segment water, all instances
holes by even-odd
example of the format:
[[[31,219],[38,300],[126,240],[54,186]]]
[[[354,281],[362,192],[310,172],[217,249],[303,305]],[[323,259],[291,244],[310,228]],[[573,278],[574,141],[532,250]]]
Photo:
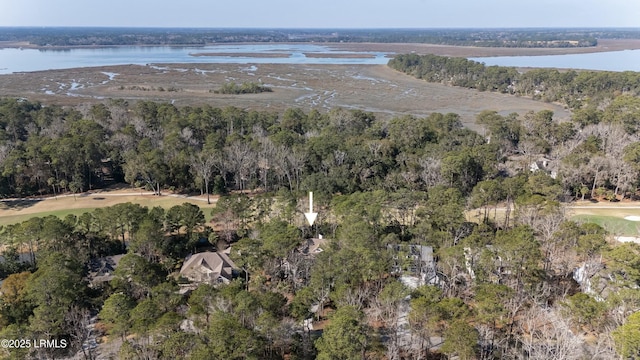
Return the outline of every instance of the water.
[[[0,74],[56,69],[131,64],[143,65],[153,63],[196,63],[281,64],[386,64],[389,59],[384,52],[335,51],[328,46],[309,44],[279,44],[251,44],[221,45],[201,47],[172,47],[166,46],[95,48],[80,48],[65,50],[42,50],[9,48],[0,50]],[[469,58],[490,65],[525,67],[567,68],[594,70],[623,71],[640,71],[640,50],[621,51],[581,54],[541,56],[522,56]],[[358,54],[372,56],[364,58],[349,58],[329,57],[335,54]],[[234,56],[215,55],[211,56],[192,56],[199,53],[216,54],[239,54]],[[313,53],[327,57],[307,57],[304,53]],[[265,56],[238,56],[246,53],[253,54],[265,54]],[[279,54],[285,57],[271,57],[266,54]]]
[[[77,48],[65,50],[54,50],[50,49],[42,50],[6,48],[0,50],[0,74],[83,67],[131,64],[145,65],[151,63],[236,63],[245,64],[252,63],[259,64],[264,63],[301,64],[386,64],[388,60],[386,53],[376,52],[358,52],[336,51],[326,46],[307,44],[261,44],[255,45],[242,44],[199,47],[172,47],[166,46],[95,48]],[[338,54],[357,54],[370,56],[365,58],[307,57],[304,53],[312,53],[321,55]],[[279,54],[283,57],[238,56],[246,53],[255,54]],[[192,56],[201,53],[213,54],[218,53],[234,53],[239,55],[229,56],[216,55],[212,56]]]
[[[640,50],[625,50],[620,51],[580,54],[540,56],[513,56],[497,57],[469,58],[472,60],[484,63],[487,65],[492,65],[522,67],[576,69],[615,71],[640,71]]]

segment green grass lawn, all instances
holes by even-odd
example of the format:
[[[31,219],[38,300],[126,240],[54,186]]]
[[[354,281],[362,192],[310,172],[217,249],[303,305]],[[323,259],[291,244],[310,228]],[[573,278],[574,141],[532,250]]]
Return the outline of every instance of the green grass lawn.
[[[614,235],[636,236],[640,235],[640,222],[626,220],[623,218],[613,216],[595,215],[588,215],[585,214],[581,215],[576,215],[571,217],[571,220],[579,222],[589,222],[598,224]]]
[[[74,209],[58,210],[46,212],[42,212],[35,214],[27,214],[4,216],[0,217],[0,226],[4,226],[18,223],[22,222],[34,217],[45,217],[51,215],[57,216],[63,218],[68,215],[71,214],[78,216],[86,212],[92,211],[96,208],[89,208],[85,209]]]

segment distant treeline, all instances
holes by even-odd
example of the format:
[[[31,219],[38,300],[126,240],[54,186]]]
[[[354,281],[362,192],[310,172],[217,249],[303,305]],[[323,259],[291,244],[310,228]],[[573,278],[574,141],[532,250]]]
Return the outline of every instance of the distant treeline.
[[[607,30],[599,29],[372,29],[218,29],[142,28],[1,28],[0,41],[26,41],[38,46],[106,46],[129,45],[205,45],[215,43],[243,42],[363,42],[398,43],[423,43],[453,45],[467,45],[489,47],[524,47],[528,48],[585,47],[597,45],[597,39],[606,38],[640,38],[640,31],[636,29]]]
[[[588,47],[597,45],[597,39],[606,37],[601,32],[583,31],[572,31],[565,29],[532,30],[524,29],[433,29],[429,30],[381,30],[365,31],[352,35],[354,39],[363,38],[363,41],[409,43],[422,43],[463,46],[498,47],[542,48]]]
[[[520,73],[515,67],[486,66],[481,63],[463,58],[446,57],[433,55],[425,55],[408,54],[395,56],[388,64],[391,68],[427,81],[476,89],[483,91],[496,91],[529,97],[550,102],[560,102],[576,109],[589,104],[594,106],[605,100],[621,94],[637,95],[640,91],[640,73],[636,72],[576,71],[561,71],[553,69],[536,69]]]

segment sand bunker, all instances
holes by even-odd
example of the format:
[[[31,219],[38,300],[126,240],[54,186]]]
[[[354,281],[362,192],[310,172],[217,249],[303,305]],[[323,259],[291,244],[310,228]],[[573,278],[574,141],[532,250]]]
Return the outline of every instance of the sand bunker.
[[[626,220],[633,221],[640,221],[640,216],[626,216],[624,219]]]
[[[640,239],[639,237],[625,236],[616,236],[615,239],[616,240],[619,242],[629,242],[640,243]]]

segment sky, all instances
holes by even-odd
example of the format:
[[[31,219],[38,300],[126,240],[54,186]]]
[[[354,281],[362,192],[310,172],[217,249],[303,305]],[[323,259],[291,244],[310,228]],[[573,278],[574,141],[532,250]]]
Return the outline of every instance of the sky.
[[[640,27],[640,1],[636,0],[315,0],[75,0],[0,0],[0,26],[71,26],[158,27],[263,28],[513,28],[546,27]]]

